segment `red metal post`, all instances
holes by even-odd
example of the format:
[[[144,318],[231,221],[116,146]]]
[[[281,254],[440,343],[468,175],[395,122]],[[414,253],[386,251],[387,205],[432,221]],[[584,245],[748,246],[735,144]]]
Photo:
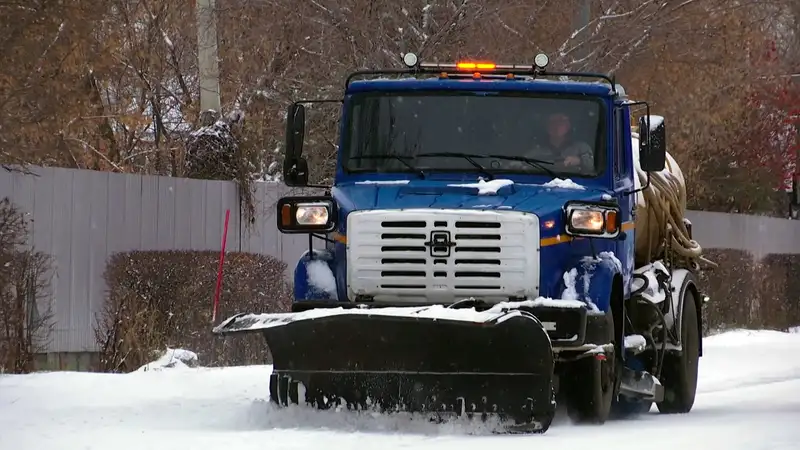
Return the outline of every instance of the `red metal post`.
[[[223,272],[223,266],[225,253],[228,228],[230,214],[230,210],[228,209],[225,216],[224,227],[221,246],[218,269],[216,286],[212,314],[212,325],[216,320],[216,315],[218,307],[222,284]]]

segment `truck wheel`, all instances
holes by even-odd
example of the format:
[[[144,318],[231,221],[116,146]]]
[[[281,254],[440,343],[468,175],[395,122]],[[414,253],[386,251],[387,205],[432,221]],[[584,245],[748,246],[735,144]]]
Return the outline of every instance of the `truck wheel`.
[[[698,375],[699,351],[699,345],[700,337],[698,327],[698,319],[694,292],[686,287],[684,291],[684,300],[682,310],[681,339],[682,343],[682,350],[679,354],[669,353],[665,356],[661,382],[664,387],[664,400],[656,405],[662,414],[688,413],[692,409],[695,399]]]
[[[616,355],[612,353],[601,358],[589,357],[571,363],[567,370],[567,382],[564,386],[567,414],[574,423],[603,424],[609,417],[611,410],[616,384]],[[606,316],[609,323],[610,339],[613,343],[614,325],[612,313],[608,312]]]

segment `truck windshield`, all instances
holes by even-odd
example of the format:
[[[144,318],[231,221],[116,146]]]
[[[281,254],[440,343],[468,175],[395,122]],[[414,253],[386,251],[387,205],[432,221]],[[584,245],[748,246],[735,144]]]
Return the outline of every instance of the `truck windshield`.
[[[543,94],[512,95],[494,92],[422,92],[404,93],[367,93],[353,95],[345,134],[342,159],[346,172],[488,172],[494,175],[502,173],[543,174],[578,177],[593,177],[602,173],[604,158],[604,103],[599,97]],[[524,159],[537,160],[534,165]]]

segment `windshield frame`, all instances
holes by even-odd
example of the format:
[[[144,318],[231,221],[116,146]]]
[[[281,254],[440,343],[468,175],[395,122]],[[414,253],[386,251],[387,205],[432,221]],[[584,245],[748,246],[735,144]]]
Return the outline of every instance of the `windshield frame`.
[[[387,90],[365,90],[346,95],[343,107],[345,120],[340,124],[341,136],[341,145],[338,156],[337,166],[343,175],[390,174],[414,175],[415,171],[408,169],[376,172],[373,168],[349,168],[346,162],[350,153],[349,148],[353,133],[352,126],[355,117],[352,111],[361,99],[376,97],[412,96],[431,97],[439,96],[514,97],[592,101],[598,105],[598,132],[594,142],[595,160],[595,172],[588,174],[573,172],[560,172],[557,168],[548,166],[558,178],[574,178],[599,181],[608,175],[608,153],[610,148],[608,123],[609,117],[607,99],[602,95],[527,90],[461,89],[432,89],[410,90],[405,89]],[[546,170],[525,170],[491,169],[496,175],[522,177],[542,177],[553,178]],[[451,169],[420,166],[427,174],[460,174],[474,172],[463,168]],[[483,161],[483,157],[477,161]],[[476,175],[480,175],[476,169]]]

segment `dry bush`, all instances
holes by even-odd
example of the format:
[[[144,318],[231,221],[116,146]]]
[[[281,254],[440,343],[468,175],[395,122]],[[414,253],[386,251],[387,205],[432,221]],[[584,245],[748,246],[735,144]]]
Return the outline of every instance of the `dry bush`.
[[[797,275],[800,271],[800,255],[768,255],[762,262],[765,276],[770,278],[774,284],[779,286],[783,289],[777,290],[771,297],[762,299],[762,307],[760,311],[763,323],[768,327],[784,330],[796,326],[800,326],[800,279]]]
[[[719,264],[718,268],[700,273],[698,281],[703,291],[710,297],[710,301],[707,305],[704,316],[705,332],[712,332],[728,328],[745,327],[750,323],[751,312],[753,300],[758,298],[758,289],[755,285],[752,271],[753,259],[749,253],[736,250],[728,250],[706,249],[705,256]]]
[[[711,271],[703,272],[699,280],[701,287],[710,298],[705,311],[705,332],[710,333],[736,328],[770,329],[785,330],[791,326],[800,325],[800,303],[797,299],[800,292],[800,286],[795,275],[800,268],[800,257],[791,255],[771,255],[757,262],[748,252],[733,250],[721,250],[714,249],[705,251],[708,257],[719,263],[719,267]]]
[[[33,371],[34,355],[43,351],[48,343],[53,324],[50,304],[46,297],[48,292],[51,266],[51,259],[48,255],[27,247],[28,223],[22,212],[5,197],[0,203],[0,372],[25,373]]]
[[[105,308],[98,318],[95,334],[101,353],[101,371],[124,372],[134,370],[154,359],[154,353],[170,348],[182,348],[197,352],[201,365],[210,366],[236,364],[263,363],[267,353],[264,338],[257,334],[244,337],[219,338],[211,334],[211,317],[219,254],[211,251],[136,251],[125,253],[117,253],[110,258],[105,274],[108,290],[108,297]],[[269,256],[235,252],[226,254],[223,282],[218,317],[225,318],[240,312],[274,312],[288,310],[290,290],[284,278],[286,264]]]

